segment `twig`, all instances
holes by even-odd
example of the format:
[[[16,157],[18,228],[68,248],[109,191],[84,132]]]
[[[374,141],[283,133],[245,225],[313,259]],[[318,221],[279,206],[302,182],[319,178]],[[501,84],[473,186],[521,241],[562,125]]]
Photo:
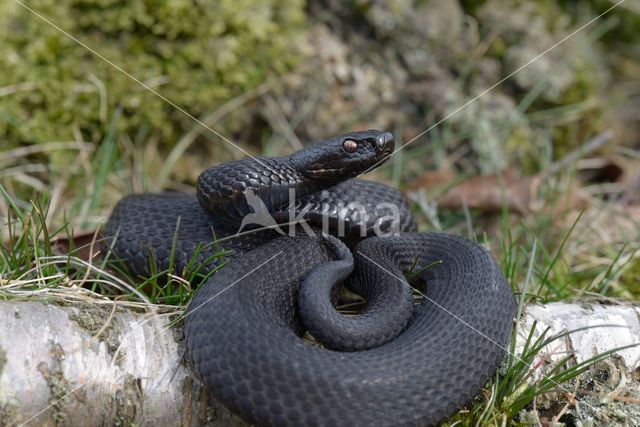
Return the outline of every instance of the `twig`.
[[[607,130],[597,135],[584,144],[573,150],[561,159],[551,164],[546,170],[541,173],[544,175],[554,174],[564,169],[583,156],[594,151],[609,142],[613,137],[615,133],[611,130]]]
[[[277,126],[288,141],[294,150],[299,150],[303,148],[303,145],[299,139],[295,134],[291,125],[287,121],[282,111],[272,96],[265,96],[265,102],[270,114],[266,116],[269,121],[273,121],[273,125]]]

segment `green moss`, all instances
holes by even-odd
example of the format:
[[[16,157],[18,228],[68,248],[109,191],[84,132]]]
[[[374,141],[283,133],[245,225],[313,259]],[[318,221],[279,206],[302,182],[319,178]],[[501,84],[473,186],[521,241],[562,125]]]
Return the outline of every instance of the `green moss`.
[[[283,73],[295,63],[297,57],[291,48],[292,41],[304,23],[303,0],[219,0],[149,0],[134,2],[119,0],[35,0],[28,3],[31,8],[117,65],[197,117],[215,108],[224,101],[255,86],[271,73]],[[0,98],[0,138],[14,146],[18,143],[73,139],[79,131],[85,140],[102,141],[114,110],[122,108],[122,116],[118,123],[119,130],[134,135],[142,127],[152,129],[167,141],[194,125],[191,120],[146,89],[15,2],[0,2],[0,87],[9,92]],[[29,83],[12,91],[8,86]]]

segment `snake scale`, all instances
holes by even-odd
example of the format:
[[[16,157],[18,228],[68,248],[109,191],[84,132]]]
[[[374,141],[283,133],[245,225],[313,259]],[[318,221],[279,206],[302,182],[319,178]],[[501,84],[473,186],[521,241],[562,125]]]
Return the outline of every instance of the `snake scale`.
[[[509,342],[517,302],[498,265],[482,246],[451,234],[415,232],[415,222],[401,193],[386,185],[354,178],[388,158],[395,146],[391,133],[372,130],[352,133],[316,142],[286,157],[250,158],[219,165],[203,172],[198,179],[197,195],[173,192],[129,196],[117,203],[103,233],[111,249],[137,274],[150,275],[149,258],[153,257],[158,269],[173,267],[178,273],[199,263],[204,274],[220,266],[219,249],[226,249],[228,262],[202,285],[188,307],[184,327],[187,354],[197,375],[218,399],[248,422],[263,425],[433,425],[445,419],[474,397],[495,372]],[[314,226],[294,224],[281,228],[236,233],[244,218],[258,212],[249,195],[259,198],[260,203],[279,224],[289,220],[291,211]],[[334,308],[342,285],[366,300],[366,307],[357,315],[345,315]],[[425,298],[415,304],[412,287],[419,289]],[[302,337],[307,332],[316,342]]]

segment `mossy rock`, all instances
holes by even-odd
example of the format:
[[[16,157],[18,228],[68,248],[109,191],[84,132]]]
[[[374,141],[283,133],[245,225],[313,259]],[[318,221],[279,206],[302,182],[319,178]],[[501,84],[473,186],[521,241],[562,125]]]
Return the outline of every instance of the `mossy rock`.
[[[27,5],[43,17],[37,16],[15,2],[0,2],[0,137],[3,146],[81,138],[97,142],[104,138],[115,111],[120,109],[122,113],[117,123],[118,132],[126,132],[133,138],[142,130],[157,132],[163,141],[173,142],[176,137],[195,124],[191,119],[115,67],[120,68],[198,118],[230,98],[253,88],[271,74],[283,73],[296,63],[297,58],[290,46],[305,22],[304,2],[299,0],[149,0],[134,2],[120,0],[33,0]],[[45,18],[113,63],[109,64],[42,19]]]

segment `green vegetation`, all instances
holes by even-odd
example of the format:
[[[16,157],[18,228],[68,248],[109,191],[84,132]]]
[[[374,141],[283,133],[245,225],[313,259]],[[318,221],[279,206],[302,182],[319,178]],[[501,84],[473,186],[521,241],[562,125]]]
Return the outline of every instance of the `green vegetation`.
[[[303,2],[299,0],[223,0],[219,1],[157,0],[130,2],[123,0],[36,0],[27,2],[29,7],[139,80],[197,117],[214,110],[230,98],[254,88],[268,76],[288,70],[298,59],[291,46],[304,21]],[[111,65],[101,60],[75,41],[46,23],[13,0],[0,3],[0,138],[11,147],[24,143],[76,140],[100,141],[106,136],[105,132],[116,110],[122,111],[116,130],[129,134],[131,138],[156,136],[161,138],[165,146],[193,126],[191,120]]]
[[[198,266],[193,265],[185,271],[157,271],[149,278],[133,277],[126,272],[95,235],[89,237],[85,243],[74,242],[69,224],[57,229],[47,223],[50,201],[47,196],[39,196],[33,200],[30,207],[20,208],[1,185],[0,198],[8,208],[7,223],[0,233],[0,240],[7,243],[0,248],[0,299],[41,300],[62,303],[86,302],[100,305],[116,301],[119,307],[144,310],[151,304],[166,313],[180,314],[194,292],[191,284],[198,274]],[[529,412],[535,399],[547,399],[555,393],[571,395],[577,377],[598,368],[598,364],[616,351],[610,350],[578,364],[571,353],[540,372],[541,364],[547,357],[545,352],[548,345],[577,330],[549,337],[546,332],[534,338],[534,324],[521,352],[516,353],[515,332],[509,349],[510,354],[504,366],[470,408],[460,412],[449,421],[451,426],[500,425],[506,420],[509,425],[526,425],[527,419],[540,416],[538,412]],[[548,242],[538,242],[541,233],[531,231],[525,222],[515,219],[506,211],[504,217],[506,233],[502,238],[489,238],[486,243],[501,247],[503,270],[519,298],[522,308],[526,302],[547,301],[574,296],[585,279],[585,275],[571,274],[571,267],[561,260],[574,256],[567,249],[583,213],[559,236],[552,236]],[[610,265],[593,269],[590,281],[605,273],[599,284],[613,276],[609,273],[619,267],[620,254],[632,255],[632,249],[624,245],[617,256],[609,258]],[[592,289],[602,295],[612,294],[599,285]],[[102,250],[105,256],[96,256]],[[343,307],[346,313],[352,307]]]
[[[220,123],[222,133],[248,150],[273,155],[288,153],[296,146],[286,132],[295,133],[303,141],[358,127],[389,127],[403,144],[613,4],[608,1],[463,1],[325,2],[290,0],[203,1],[33,0],[27,5],[196,117],[210,116]],[[603,131],[613,129],[617,137],[604,154],[640,159],[637,144],[637,105],[630,95],[639,89],[628,81],[640,68],[640,54],[632,46],[640,40],[640,0],[626,0],[625,5],[444,122],[374,174],[404,190],[428,170],[447,170],[455,177],[440,188],[429,188],[425,199],[413,198],[422,231],[437,229],[468,235],[489,245],[522,303],[555,301],[587,296],[640,299],[640,226],[630,207],[619,203],[619,194],[596,184],[580,184],[577,160],[562,164],[565,155]],[[195,176],[206,165],[242,156],[219,139],[191,147],[199,134],[191,119],[11,0],[0,3],[0,299],[113,302],[135,309],[154,304],[179,313],[193,294],[192,280],[200,273],[196,264],[186,271],[157,271],[150,277],[131,277],[99,240],[99,231],[116,201],[127,193],[168,189],[192,190]],[[450,425],[519,425],[540,421],[530,411],[535,400],[560,394],[556,400],[567,401],[575,386],[574,378],[606,357],[607,353],[579,365],[570,357],[555,364],[544,378],[535,375],[544,345],[563,336],[530,337],[520,358],[511,358],[470,409],[458,413]],[[496,173],[503,206],[498,216],[472,209],[443,210],[430,203],[455,184],[476,173]],[[536,209],[518,214],[507,208],[508,169],[545,174],[535,198]],[[271,103],[258,98],[258,108],[244,108],[268,78],[292,71],[296,84],[266,91]],[[315,35],[315,26],[329,26],[344,45]],[[567,202],[581,189],[586,207],[576,207]],[[306,31],[312,49],[298,49],[295,44]],[[272,104],[282,108],[267,116]],[[343,67],[353,67],[353,77]]]
[[[518,357],[513,356],[515,346],[510,348],[511,353],[503,373],[498,373],[485,392],[483,401],[479,401],[468,411],[462,411],[451,419],[446,425],[454,426],[495,425],[526,425],[540,421],[540,412],[529,414],[526,411],[536,399],[555,392],[573,394],[572,384],[576,378],[592,369],[617,351],[637,346],[632,345],[604,352],[577,364],[571,354],[555,362],[551,368],[546,367],[543,375],[537,371],[545,357],[544,347],[581,330],[574,330],[548,337],[548,330],[534,339],[535,323]],[[564,422],[561,418],[557,422]]]

